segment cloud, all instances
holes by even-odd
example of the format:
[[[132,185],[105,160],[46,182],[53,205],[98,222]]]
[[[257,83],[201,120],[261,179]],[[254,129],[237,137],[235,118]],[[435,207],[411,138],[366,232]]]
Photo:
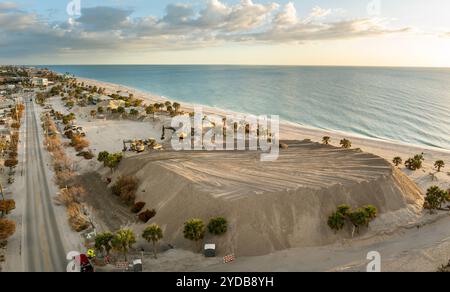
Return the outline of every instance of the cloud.
[[[273,23],[277,26],[283,26],[288,25],[288,26],[296,24],[298,21],[297,11],[293,3],[289,1],[289,3],[285,5],[284,9],[276,15],[273,21]]]
[[[203,8],[197,10],[189,4],[168,4],[162,17],[157,17],[150,15],[142,17],[133,17],[133,10],[103,6],[82,9],[80,18],[70,18],[67,22],[52,23],[35,14],[19,11],[11,2],[0,3],[0,55],[5,56],[21,56],[43,54],[99,53],[118,52],[122,50],[137,52],[152,50],[170,50],[191,49],[221,45],[228,42],[263,43],[299,43],[324,40],[382,36],[397,33],[405,33],[411,30],[407,27],[392,29],[388,20],[371,18],[349,19],[331,22],[325,19],[334,11],[315,6],[304,18],[300,18],[292,1],[281,7],[276,3],[257,3],[250,0],[242,0],[236,4],[227,4],[219,0],[207,0]]]
[[[166,8],[166,14],[161,21],[170,25],[182,25],[186,24],[189,25],[192,20],[192,18],[194,15],[194,11],[190,5],[184,4],[169,4]]]
[[[17,4],[13,2],[1,2],[0,5],[0,11],[13,11],[17,10]]]
[[[245,36],[240,40],[253,41],[264,41],[278,43],[295,42],[300,43],[308,41],[318,41],[344,39],[350,39],[366,37],[374,37],[400,33],[407,33],[412,31],[410,27],[405,27],[397,29],[388,28],[385,20],[373,18],[363,18],[346,20],[324,23],[311,21],[311,14],[305,21],[295,20],[291,17],[285,17],[279,18],[277,23],[272,27],[266,31],[256,33],[252,33]],[[294,15],[291,10],[291,15]]]
[[[121,29],[127,24],[128,18],[132,13],[134,11],[124,9],[109,7],[95,7],[93,8],[83,8],[81,11],[81,15],[76,21],[77,24],[81,25],[83,29],[90,31],[103,31]]]
[[[318,18],[324,17],[330,14],[331,12],[331,10],[329,9],[323,9],[317,6],[316,7],[315,6],[310,14],[311,17]]]

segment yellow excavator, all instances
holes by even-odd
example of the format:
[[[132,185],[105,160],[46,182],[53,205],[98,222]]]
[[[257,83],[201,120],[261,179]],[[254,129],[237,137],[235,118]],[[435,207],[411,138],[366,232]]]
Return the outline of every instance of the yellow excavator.
[[[145,150],[145,146],[148,146],[149,149],[158,150],[163,150],[162,145],[158,144],[156,140],[157,139],[151,138],[150,139],[144,140],[130,140],[132,139],[127,140],[123,140],[123,150],[124,152],[129,150],[134,151],[138,153],[144,152]]]
[[[123,140],[123,151],[128,151],[126,150],[131,149],[131,151],[135,151],[138,153],[144,152],[145,150],[145,145],[143,140]],[[130,147],[128,148],[127,146],[129,143]]]

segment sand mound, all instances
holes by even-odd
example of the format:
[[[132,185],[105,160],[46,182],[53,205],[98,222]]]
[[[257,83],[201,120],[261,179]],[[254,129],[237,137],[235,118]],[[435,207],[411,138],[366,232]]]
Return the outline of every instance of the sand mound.
[[[179,247],[192,248],[193,244],[183,238],[183,223],[191,217],[202,218],[206,223],[210,217],[225,216],[230,222],[229,232],[221,238],[206,237],[205,241],[216,243],[221,254],[233,252],[239,255],[260,255],[287,248],[327,244],[350,235],[344,231],[337,235],[329,229],[326,223],[328,217],[337,205],[345,203],[355,206],[374,204],[382,214],[368,233],[391,228],[396,224],[406,224],[418,211],[423,201],[420,191],[407,177],[390,165],[386,160],[371,154],[337,148],[309,142],[287,141],[289,148],[281,151],[279,159],[273,162],[261,162],[259,153],[238,151],[230,152],[168,152],[152,153],[129,157],[124,160],[115,175],[136,175],[141,183],[137,194],[138,199],[146,202],[147,206],[157,210],[157,216],[151,221],[161,225],[165,231],[165,242]]]

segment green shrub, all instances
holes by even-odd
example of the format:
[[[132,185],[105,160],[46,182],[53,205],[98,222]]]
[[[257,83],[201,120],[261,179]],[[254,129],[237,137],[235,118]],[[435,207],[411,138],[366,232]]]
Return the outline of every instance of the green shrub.
[[[128,204],[132,204],[133,203],[135,199],[135,195],[138,187],[138,180],[133,176],[120,176],[112,187],[112,191],[114,195],[119,196],[122,200],[124,202]]]
[[[106,161],[107,157],[108,159],[109,153],[107,151],[103,151],[99,153],[98,156],[97,160],[100,162],[102,162]]]
[[[346,220],[353,224],[353,228],[352,237],[355,231],[358,233],[361,226],[365,226],[368,227],[370,222],[376,218],[378,214],[378,211],[376,207],[372,205],[368,205],[361,208],[355,210],[351,210],[351,207],[347,205],[339,205],[336,212],[332,213],[328,218],[327,223],[329,227],[335,231],[343,230]]]
[[[156,215],[156,210],[154,209],[150,210],[148,209],[143,212],[142,212],[138,215],[139,219],[140,220],[144,223],[146,223],[152,218]]]
[[[422,154],[418,154],[413,157],[414,158],[409,158],[409,159],[405,161],[405,167],[411,170],[417,170],[422,168],[422,166],[424,159],[423,152]]]
[[[227,232],[227,221],[225,218],[221,217],[217,217],[215,218],[210,219],[209,223],[207,227],[209,232],[212,234],[217,235],[221,235]]]
[[[131,209],[131,212],[136,213],[136,214],[140,212],[144,207],[146,203],[144,202],[136,202]]]
[[[441,189],[437,186],[431,186],[427,191],[425,199],[424,208],[430,210],[431,214],[434,210],[441,209],[443,204],[449,201],[450,201],[450,195],[448,192]]]

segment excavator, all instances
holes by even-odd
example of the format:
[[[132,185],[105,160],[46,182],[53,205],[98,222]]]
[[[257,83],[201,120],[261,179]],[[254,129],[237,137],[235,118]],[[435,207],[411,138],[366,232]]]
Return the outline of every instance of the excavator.
[[[154,138],[149,138],[151,139],[143,140],[133,140],[129,139],[127,140],[123,140],[123,150],[124,152],[128,150],[129,149],[138,153],[141,153],[145,151],[145,146],[148,146],[150,150],[151,149],[156,150],[160,150],[162,149],[162,145],[158,144]]]
[[[172,131],[172,136],[177,130],[177,129],[173,127],[167,127],[163,125],[162,128],[162,132],[161,141],[163,141],[165,140],[166,130],[168,130]],[[188,135],[184,132],[180,132],[178,136],[179,140],[183,140],[187,138]]]
[[[144,152],[145,150],[145,144],[143,140],[123,140],[123,151],[127,151],[129,149],[133,150],[131,151],[135,151],[138,153]],[[130,146],[128,149],[127,144],[131,145]]]
[[[162,132],[161,141],[164,141],[165,139],[166,130],[171,130],[172,132],[172,134],[176,132],[178,130],[173,127],[167,127],[163,125],[162,128]]]

